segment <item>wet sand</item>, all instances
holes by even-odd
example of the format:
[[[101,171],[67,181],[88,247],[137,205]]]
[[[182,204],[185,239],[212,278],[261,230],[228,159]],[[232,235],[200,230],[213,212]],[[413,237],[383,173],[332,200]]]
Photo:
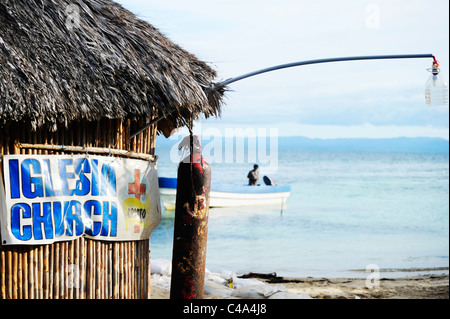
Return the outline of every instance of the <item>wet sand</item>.
[[[374,285],[367,287],[365,278],[351,279],[353,278],[283,278],[287,282],[281,283],[290,293],[304,293],[313,298],[322,299],[353,299],[357,298],[366,299],[449,299],[449,275],[423,275],[421,276],[398,278],[380,278],[378,287]],[[266,283],[271,284],[269,280],[264,280]]]

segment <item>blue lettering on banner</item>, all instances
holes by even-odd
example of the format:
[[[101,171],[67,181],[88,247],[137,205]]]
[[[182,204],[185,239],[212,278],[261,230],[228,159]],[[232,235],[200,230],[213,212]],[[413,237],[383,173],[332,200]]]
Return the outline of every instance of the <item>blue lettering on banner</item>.
[[[60,237],[64,234],[65,230],[65,226],[64,215],[62,210],[62,206],[60,202],[54,202],[53,205],[54,218],[55,228],[55,235],[56,237]]]
[[[102,195],[107,195],[116,196],[116,182],[115,173],[113,167],[107,164],[104,164],[102,168],[102,180],[107,181],[109,182],[105,183],[102,183],[101,194]]]
[[[43,185],[41,177],[31,177],[31,173],[37,174],[41,174],[40,162],[35,159],[27,159],[22,162],[21,168],[22,176],[22,189],[23,193],[26,198],[30,198],[43,197]]]
[[[20,190],[19,175],[18,160],[10,160],[9,163],[10,182],[10,186],[11,198],[15,199],[16,198],[20,198]]]
[[[51,173],[50,162],[48,159],[43,161],[44,162],[44,166],[43,170],[44,170],[45,190],[46,197],[60,196],[61,192],[58,190],[54,190],[53,183],[51,177]]]
[[[43,226],[46,239],[53,239],[53,225],[51,211],[51,203],[47,202],[43,204],[43,208],[41,213],[41,207],[40,203],[32,203],[33,217],[33,230],[34,238],[38,240],[42,240],[43,238],[42,229],[41,225]]]
[[[103,202],[103,221],[101,235],[104,236],[109,236],[113,237],[117,236],[117,206],[115,202],[111,202],[111,205],[109,205],[109,202]]]
[[[102,215],[102,206],[100,202],[92,200],[88,200],[84,205],[84,209],[90,216],[95,215]],[[92,222],[92,227],[86,227],[86,233],[91,236],[97,236],[100,232],[102,225],[102,223],[97,221]]]
[[[68,166],[73,163],[71,159],[61,159],[63,160],[59,160],[59,164],[58,166],[59,168],[60,178],[62,185],[62,195],[69,196],[73,196],[75,192],[75,189],[70,189],[69,186],[69,179],[75,179],[75,175],[76,174],[67,172],[67,166]]]
[[[79,158],[75,159],[70,158],[38,159],[31,157],[22,160],[14,159],[9,159],[7,163],[9,176],[9,189],[9,200],[14,201],[10,208],[10,217],[11,233],[16,239],[24,242],[32,240],[36,241],[54,239],[64,236],[75,237],[85,233],[90,236],[116,237],[118,222],[117,209],[118,205],[117,198],[116,173],[113,166],[109,161],[99,165],[98,159]]]
[[[88,194],[90,190],[90,182],[88,178],[86,177],[85,173],[90,173],[90,168],[89,161],[86,159],[78,159],[75,163],[75,171],[79,177],[79,180],[76,182],[75,195],[80,196],[84,196]]]
[[[11,222],[12,232],[15,237],[20,240],[25,241],[30,240],[32,236],[31,225],[26,225],[22,226],[21,220],[26,218],[27,219],[31,218],[31,209],[29,205],[24,203],[19,203],[14,205],[11,209]]]
[[[81,203],[77,201],[68,201],[70,202],[65,202],[64,206],[64,210],[66,214],[65,223],[66,221],[66,234],[69,236],[73,236],[73,223],[75,223],[76,235],[78,236],[82,235],[84,230],[83,227],[83,221],[82,216]]]
[[[93,160],[92,163],[92,188],[91,195],[94,196],[98,196],[99,194],[99,182],[98,177],[99,179],[98,168],[98,162],[97,160]]]

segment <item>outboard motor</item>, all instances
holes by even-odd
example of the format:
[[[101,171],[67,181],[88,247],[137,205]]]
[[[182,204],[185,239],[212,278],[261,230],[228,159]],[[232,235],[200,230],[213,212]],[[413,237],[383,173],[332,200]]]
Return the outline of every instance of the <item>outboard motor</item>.
[[[263,180],[265,184],[265,185],[270,186],[274,186],[275,184],[273,180],[267,176],[265,176],[264,175]]]

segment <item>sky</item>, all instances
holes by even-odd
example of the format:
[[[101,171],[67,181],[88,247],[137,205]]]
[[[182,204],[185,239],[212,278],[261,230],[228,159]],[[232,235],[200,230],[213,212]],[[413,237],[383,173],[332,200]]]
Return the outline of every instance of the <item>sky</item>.
[[[285,0],[229,0],[225,1],[213,0],[116,0],[126,8],[161,31],[167,37],[217,70],[219,81],[271,66],[305,60],[364,55],[407,54],[433,53],[441,63],[441,74],[448,84],[449,66],[449,0],[390,0],[307,0],[303,1]],[[203,130],[210,128],[215,132],[223,132],[228,128],[266,130],[276,128],[280,136],[304,136],[312,138],[342,138],[437,137],[449,139],[449,106],[427,107],[424,102],[424,88],[433,59],[416,59],[341,62],[297,67],[267,73],[232,83],[226,97],[221,118],[202,119],[198,125]]]

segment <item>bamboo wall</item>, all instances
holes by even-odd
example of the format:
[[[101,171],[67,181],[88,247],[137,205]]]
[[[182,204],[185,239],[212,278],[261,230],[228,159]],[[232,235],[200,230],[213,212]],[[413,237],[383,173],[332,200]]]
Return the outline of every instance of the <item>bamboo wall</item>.
[[[117,299],[130,298],[145,299],[150,298],[150,240],[122,242],[110,242],[87,239],[83,237],[73,241],[60,242],[49,245],[31,246],[20,245],[0,246],[0,299],[69,299],[86,298]],[[91,147],[102,147],[112,149],[128,150],[146,154],[154,154],[156,134],[156,128],[153,126],[134,138],[129,140],[130,132],[144,125],[144,121],[118,120],[104,119],[98,122],[74,122],[67,128],[61,124],[54,133],[43,127],[33,132],[30,125],[25,123],[12,123],[0,128],[0,154],[64,154],[64,150],[57,151],[21,148],[19,143],[44,144]]]

